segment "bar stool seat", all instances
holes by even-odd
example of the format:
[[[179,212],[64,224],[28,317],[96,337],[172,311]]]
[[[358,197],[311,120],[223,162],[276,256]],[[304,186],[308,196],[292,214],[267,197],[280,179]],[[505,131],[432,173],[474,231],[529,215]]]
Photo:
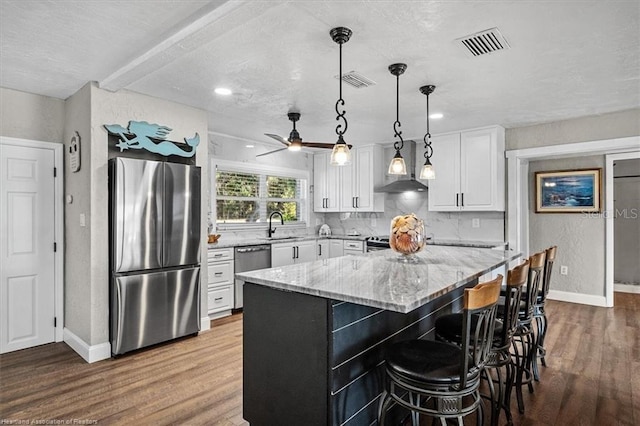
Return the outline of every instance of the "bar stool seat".
[[[449,386],[458,382],[460,378],[460,365],[461,349],[456,345],[428,340],[419,339],[404,341],[396,344],[386,360],[388,370],[405,379],[411,381],[445,386]],[[475,379],[478,372],[467,377],[471,380]]]

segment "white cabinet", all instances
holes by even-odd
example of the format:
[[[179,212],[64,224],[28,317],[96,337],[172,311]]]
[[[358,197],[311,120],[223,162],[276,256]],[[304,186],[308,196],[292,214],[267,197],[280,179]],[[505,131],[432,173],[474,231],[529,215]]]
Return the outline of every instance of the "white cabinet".
[[[504,211],[505,207],[505,168],[504,151],[505,147],[504,130],[500,125],[485,128],[461,132],[438,135],[432,138],[433,155],[432,160],[436,169],[436,179],[429,182],[429,211]]]
[[[343,251],[344,255],[356,255],[361,254],[365,252],[365,246],[364,241],[352,240],[343,240]]]
[[[374,193],[374,188],[382,185],[384,176],[382,163],[383,157],[382,147],[378,145],[372,145],[352,149],[352,164],[345,166],[333,166],[329,164],[330,154],[314,154],[314,212],[329,212],[384,211],[384,193]]]
[[[233,289],[234,283],[234,253],[233,248],[214,249],[209,249],[207,254],[208,280],[208,308],[207,313],[211,319],[217,318],[231,314],[231,310],[234,304],[234,293]]]
[[[368,212],[380,212],[384,211],[384,194],[374,192],[374,188],[382,185],[384,176],[382,162],[382,147],[378,145],[372,145],[353,149],[352,160],[352,165],[342,167],[341,172],[341,180],[340,211],[345,212],[367,211]]]
[[[327,259],[330,257],[329,244],[329,240],[317,240],[316,243],[316,250],[317,248],[316,259],[319,260],[323,259]]]
[[[344,255],[344,249],[343,240],[341,239],[332,239],[330,240],[329,241],[329,257],[332,258],[339,257]]]
[[[335,212],[339,211],[340,167],[330,165],[330,153],[323,154],[314,154],[314,212]]]
[[[271,244],[271,266],[274,267],[284,266],[296,263],[302,263],[316,260],[316,242],[315,240],[303,241]]]

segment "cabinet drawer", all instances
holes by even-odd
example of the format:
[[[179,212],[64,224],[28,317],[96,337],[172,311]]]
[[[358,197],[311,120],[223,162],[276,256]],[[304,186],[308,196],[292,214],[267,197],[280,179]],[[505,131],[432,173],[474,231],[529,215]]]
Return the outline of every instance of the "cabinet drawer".
[[[208,262],[226,260],[230,260],[234,258],[234,254],[233,247],[228,248],[214,249],[208,249]]]
[[[232,309],[233,305],[233,294],[231,286],[224,286],[222,287],[209,287],[208,294],[208,312],[209,314],[221,311],[226,310]]]
[[[364,243],[363,241],[351,240],[344,240],[344,246],[343,246],[345,250],[352,250],[350,251],[358,250],[362,252],[364,252]]]
[[[233,261],[220,261],[222,262],[209,263],[208,268],[208,282],[211,286],[211,284],[218,284],[229,283],[233,282]]]

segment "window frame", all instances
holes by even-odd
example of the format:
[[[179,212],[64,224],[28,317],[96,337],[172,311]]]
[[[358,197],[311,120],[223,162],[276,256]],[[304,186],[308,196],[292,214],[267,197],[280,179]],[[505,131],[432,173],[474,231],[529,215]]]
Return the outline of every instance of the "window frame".
[[[237,231],[241,230],[252,231],[260,230],[268,228],[268,222],[254,222],[233,224],[231,223],[217,223],[217,214],[216,173],[219,168],[225,171],[243,173],[247,173],[288,178],[294,178],[302,181],[300,190],[301,194],[300,199],[302,210],[299,221],[294,223],[287,223],[277,226],[289,229],[309,227],[310,213],[309,183],[310,179],[310,175],[309,171],[275,166],[218,159],[212,159],[210,163],[210,205],[211,219],[213,226],[216,231]],[[263,197],[262,199],[270,201],[276,201],[281,199]]]

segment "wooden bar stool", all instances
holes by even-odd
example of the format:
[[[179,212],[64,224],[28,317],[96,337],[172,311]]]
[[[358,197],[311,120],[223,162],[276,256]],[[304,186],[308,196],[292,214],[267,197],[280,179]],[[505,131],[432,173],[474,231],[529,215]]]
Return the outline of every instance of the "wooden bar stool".
[[[419,339],[400,342],[391,346],[385,359],[387,381],[385,391],[380,400],[378,415],[378,425],[384,426],[387,413],[392,406],[398,405],[410,410],[414,426],[419,423],[419,415],[423,414],[439,419],[442,424],[446,425],[446,419],[456,418],[461,425],[464,416],[476,412],[478,425],[483,425],[482,401],[479,392],[482,371],[488,359],[494,336],[494,327],[501,282],[503,278],[500,274],[496,279],[478,285],[471,289],[465,289],[462,326],[461,330],[462,340],[461,347],[443,342]]]
[[[485,377],[489,385],[491,405],[491,424],[497,426],[501,408],[505,413],[508,424],[513,424],[510,408],[510,394],[505,391],[511,389],[516,370],[511,358],[510,349],[513,337],[517,329],[523,287],[527,280],[530,261],[526,261],[508,271],[506,289],[504,293],[504,303],[498,307],[498,317],[496,321],[494,338],[489,358],[485,367]],[[462,345],[462,337],[461,333],[463,317],[460,313],[441,316],[437,319],[435,325],[435,331],[436,339],[458,345]],[[489,369],[493,369],[496,373],[498,387],[496,396],[493,379],[489,373]],[[506,370],[506,376],[503,382],[501,370],[504,366]]]
[[[533,386],[532,365],[535,349],[536,340],[533,325],[533,320],[534,306],[540,289],[545,261],[545,251],[532,255],[529,259],[529,270],[525,295],[518,317],[518,324],[516,332],[512,341],[512,347],[517,371],[515,383],[517,402],[520,413],[524,413],[524,404],[522,392],[522,385],[528,385],[530,394],[534,392]]]
[[[544,340],[547,332],[548,322],[545,311],[545,303],[549,291],[551,275],[557,252],[557,246],[553,246],[545,250],[546,255],[542,281],[542,286],[534,306],[534,317],[537,332],[536,337],[536,343],[534,352],[533,369],[534,379],[539,382],[538,357],[540,357],[541,364],[546,367]]]

